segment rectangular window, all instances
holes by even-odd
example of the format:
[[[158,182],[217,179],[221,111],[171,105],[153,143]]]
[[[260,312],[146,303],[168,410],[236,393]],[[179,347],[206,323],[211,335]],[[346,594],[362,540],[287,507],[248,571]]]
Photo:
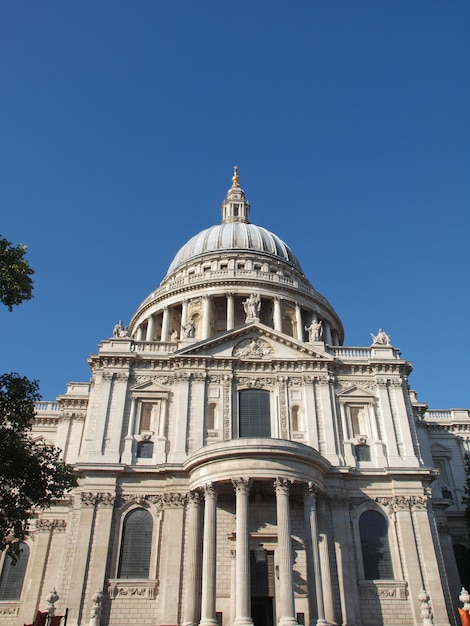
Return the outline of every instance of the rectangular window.
[[[260,437],[271,437],[270,395],[269,391],[249,389],[240,391],[239,396],[239,436],[255,438]]]

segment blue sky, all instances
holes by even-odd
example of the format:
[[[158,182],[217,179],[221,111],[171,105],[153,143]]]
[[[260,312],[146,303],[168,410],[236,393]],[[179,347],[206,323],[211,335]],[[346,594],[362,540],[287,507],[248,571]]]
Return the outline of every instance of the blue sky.
[[[39,380],[45,400],[65,392],[67,381],[90,380],[87,358],[121,318],[127,323],[143,299],[159,285],[175,253],[193,234],[220,221],[220,205],[230,184],[233,164],[239,165],[241,184],[250,200],[252,221],[276,233],[292,247],[314,287],[327,297],[343,320],[346,345],[370,345],[370,334],[383,327],[415,368],[409,383],[432,408],[469,407],[469,297],[470,7],[468,0],[314,0],[282,1],[96,0],[35,2],[26,0],[0,6],[0,232],[12,242],[25,242],[35,274],[35,298],[12,311],[0,310],[2,334],[0,371],[16,371]]]

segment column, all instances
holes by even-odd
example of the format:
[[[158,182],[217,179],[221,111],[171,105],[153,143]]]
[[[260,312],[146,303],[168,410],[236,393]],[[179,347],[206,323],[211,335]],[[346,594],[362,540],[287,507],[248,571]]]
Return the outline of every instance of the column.
[[[81,581],[86,589],[105,589],[105,580],[107,560],[109,548],[109,540],[113,518],[115,495],[114,493],[99,492],[93,495],[96,505],[95,521],[92,532],[92,542],[90,545],[90,556],[89,567],[86,578]],[[91,594],[87,594],[82,598],[83,606],[83,611],[82,616],[88,616],[90,613],[92,602]],[[107,487],[115,489],[114,484]],[[84,555],[82,552],[81,556],[84,561]],[[73,570],[73,577],[77,572]]]
[[[182,576],[175,575],[182,563],[184,536],[184,516],[185,494],[173,493],[170,505],[165,504],[162,513],[161,542],[165,549],[161,551],[159,570],[158,610],[155,621],[156,624],[179,624],[179,601],[182,585]]]
[[[330,497],[330,502],[332,513],[333,533],[335,540],[335,548],[342,616],[342,624],[355,624],[359,621],[356,617],[360,612],[357,595],[350,592],[350,581],[354,579],[356,575],[355,568],[355,555],[351,539],[351,533],[349,513],[349,499],[339,496],[337,497]]]
[[[203,551],[202,576],[202,584],[201,617],[200,626],[217,626],[216,614],[216,514],[217,494],[216,487],[212,482],[204,486],[205,507],[204,512]]]
[[[327,626],[327,622],[325,618],[320,560],[316,503],[316,495],[319,489],[314,483],[310,483],[304,487],[304,510],[306,525],[306,536],[311,544],[310,549],[307,553],[307,558],[311,563],[310,567],[313,571],[314,582],[315,586],[317,626]],[[310,623],[312,623],[312,608],[313,603],[312,598],[313,594],[309,593]],[[309,589],[311,585],[311,580],[309,580]]]
[[[297,338],[300,342],[304,340],[304,331],[302,321],[301,307],[300,306],[296,301],[295,305],[296,327],[296,332]]]
[[[36,615],[39,606],[44,600],[44,596],[49,592],[44,587],[44,571],[49,558],[53,529],[53,520],[48,520],[38,519],[36,526],[36,532],[34,538],[34,550],[31,551],[30,561],[28,569],[32,572],[30,584],[28,588],[27,594],[23,594],[24,600],[20,609],[20,614],[24,619],[18,619],[18,623],[23,623],[27,621],[31,621],[31,617]]]
[[[331,328],[329,323],[325,321],[324,324],[324,340],[326,344],[331,345],[332,341]]]
[[[188,304],[189,300],[188,299],[184,299],[182,305],[181,325],[180,332],[180,338],[182,341],[185,337],[185,327],[187,322]]]
[[[144,329],[142,324],[140,324],[137,330],[136,339],[136,341],[140,341],[138,342],[144,341]]]
[[[154,315],[150,315],[148,319],[147,329],[146,336],[146,341],[152,341],[154,340],[154,336],[155,320],[153,316]]]
[[[161,341],[164,342],[168,342],[169,340],[169,329],[170,315],[170,311],[168,306],[165,306],[163,310],[162,330],[161,335]]]
[[[296,625],[293,583],[293,556],[291,534],[289,496],[289,488],[291,481],[285,478],[277,478],[274,483],[276,495],[278,542],[279,586],[279,626],[289,626]]]
[[[274,321],[274,329],[278,331],[282,332],[282,321],[281,302],[281,298],[275,295],[274,300],[274,315],[273,313]]]
[[[322,520],[319,520],[319,544],[320,566],[322,574],[322,588],[326,623],[335,623],[334,606],[332,589],[330,560],[328,542],[328,537],[326,529],[328,521],[328,513],[325,498],[320,499],[321,506]]]
[[[95,430],[90,424],[88,434],[91,440],[89,446],[89,451],[84,453],[86,460],[93,462],[103,462],[103,450],[105,441],[106,428],[108,420],[109,404],[111,398],[114,374],[112,371],[106,370],[101,373],[101,376],[97,375],[97,380],[92,392],[97,396],[98,407],[96,413]]]
[[[80,531],[75,542],[75,548],[73,554],[73,563],[71,569],[73,573],[67,599],[67,604],[69,608],[68,618],[72,624],[80,624],[83,616],[83,602],[84,590],[86,586],[88,570],[88,562],[91,550],[93,535],[93,528],[95,520],[96,494],[86,492],[81,493],[81,509],[78,511],[74,511],[74,515],[79,514],[79,525]]]
[[[203,309],[202,332],[202,339],[207,339],[210,335],[210,309],[211,301],[210,296],[206,294],[207,295],[203,295]]]
[[[236,585],[235,604],[236,614],[234,624],[238,626],[247,625],[252,625],[251,610],[250,577],[250,556],[249,543],[248,518],[249,479],[243,478],[231,480],[236,492]]]
[[[135,427],[136,407],[136,403],[135,398],[132,398],[130,412],[128,428],[127,434],[125,438],[124,449],[122,456],[122,462],[127,464],[131,464],[133,460],[133,451],[134,433]]]
[[[227,312],[226,329],[231,331],[234,327],[234,294],[232,293],[228,293],[226,294],[227,302]]]
[[[200,520],[201,498],[199,492],[193,491],[188,494],[187,511],[187,547],[185,553],[185,604],[183,610],[183,624],[186,626],[191,626],[197,622],[198,575],[199,568],[198,560],[200,537]]]

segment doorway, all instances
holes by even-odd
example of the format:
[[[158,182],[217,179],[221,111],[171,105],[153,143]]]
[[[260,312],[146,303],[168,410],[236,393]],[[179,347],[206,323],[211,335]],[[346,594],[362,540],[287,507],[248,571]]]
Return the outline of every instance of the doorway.
[[[251,616],[255,626],[274,626],[274,553],[263,549],[257,549],[250,552],[251,604]]]

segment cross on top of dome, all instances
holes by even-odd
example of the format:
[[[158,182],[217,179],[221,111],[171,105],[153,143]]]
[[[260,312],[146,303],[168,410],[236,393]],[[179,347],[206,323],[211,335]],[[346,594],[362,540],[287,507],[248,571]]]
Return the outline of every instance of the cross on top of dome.
[[[232,177],[232,186],[228,191],[225,199],[222,205],[222,223],[231,223],[236,222],[249,223],[249,218],[250,204],[246,199],[244,191],[241,188],[238,173],[238,166],[234,166],[234,173]]]

